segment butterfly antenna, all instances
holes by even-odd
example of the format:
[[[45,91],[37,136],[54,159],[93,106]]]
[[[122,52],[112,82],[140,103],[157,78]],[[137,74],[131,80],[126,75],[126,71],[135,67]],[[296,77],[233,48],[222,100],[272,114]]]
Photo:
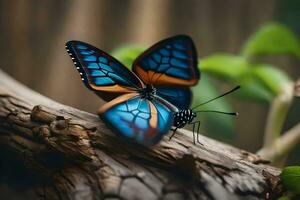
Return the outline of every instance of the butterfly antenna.
[[[198,107],[206,104],[217,99],[227,95],[235,91],[240,88],[240,86],[236,86],[236,87],[227,92],[226,92],[221,95],[209,100],[194,107],[191,109],[193,110]]]
[[[196,113],[205,112],[209,112],[221,114],[230,115],[234,116],[238,116],[238,113],[236,112],[227,112],[212,110],[198,110],[200,111],[195,111]]]

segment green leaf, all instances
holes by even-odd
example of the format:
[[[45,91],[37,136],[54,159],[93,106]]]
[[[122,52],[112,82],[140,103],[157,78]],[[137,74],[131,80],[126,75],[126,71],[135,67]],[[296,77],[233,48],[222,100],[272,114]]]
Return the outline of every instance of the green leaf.
[[[126,66],[130,68],[132,67],[132,64],[135,59],[146,49],[141,47],[135,46],[124,46],[126,47],[122,47],[115,50],[111,53],[112,55],[113,56]]]
[[[255,101],[259,103],[267,103],[271,101],[274,97],[274,94],[268,90],[254,74],[253,74],[251,69],[248,70],[250,71],[246,73],[242,76],[240,78],[237,82],[242,87],[236,92],[236,96],[244,100],[249,101]]]
[[[262,55],[273,54],[290,54],[295,56],[300,59],[300,44],[297,38],[294,33],[290,31],[287,27],[277,23],[273,23],[264,26],[250,37],[246,42],[242,49],[242,55],[249,57]]]
[[[243,99],[250,101],[254,101],[262,103],[267,103],[271,101],[275,96],[279,94],[282,86],[286,83],[291,81],[287,74],[283,71],[271,65],[267,64],[254,64],[256,65],[249,66],[248,70],[241,74],[236,83],[241,85],[241,89],[237,92],[237,96]]]
[[[272,66],[268,64],[254,64],[249,63],[245,57],[231,55],[229,54],[219,54],[221,53],[206,57],[200,60],[200,67],[201,71],[217,77],[236,84],[241,85],[241,89],[237,92],[237,96],[245,100],[252,101],[260,102],[264,103],[269,102],[278,94],[283,84],[287,83],[290,79],[287,74],[279,69]]]
[[[204,129],[207,134],[216,138],[226,140],[228,141],[234,138],[235,134],[234,129],[234,117],[230,116],[213,113],[198,113],[198,119],[201,120],[201,130]],[[215,97],[221,94],[216,88],[207,74],[204,74],[201,79],[200,83],[196,86],[192,88],[194,98],[192,107]],[[225,98],[222,98],[205,105],[198,108],[195,110],[215,110],[226,111],[230,112],[233,110]]]
[[[296,194],[300,194],[300,166],[291,166],[284,168],[281,174],[280,175],[282,181],[285,187],[290,191]]]
[[[267,89],[271,91],[272,93],[276,95],[279,94],[280,90],[281,90],[282,86],[291,81],[289,77],[284,71],[280,70],[280,69],[268,64],[256,64],[258,65],[254,65],[251,69],[252,70],[254,75],[265,85]]]
[[[291,199],[287,196],[282,196],[277,200],[289,200]]]
[[[240,75],[244,73],[248,69],[248,65],[247,61],[244,57],[240,56],[230,55],[232,54],[218,53],[217,53],[210,56],[200,59],[200,69],[202,72],[206,72],[212,75],[222,78],[226,80],[237,80]]]

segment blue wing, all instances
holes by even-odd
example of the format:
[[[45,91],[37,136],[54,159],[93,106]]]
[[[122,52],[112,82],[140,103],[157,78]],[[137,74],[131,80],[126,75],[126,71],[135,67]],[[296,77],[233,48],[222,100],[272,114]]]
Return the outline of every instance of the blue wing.
[[[133,70],[144,82],[148,84],[152,84],[156,86],[180,86],[186,87],[194,85],[198,82],[200,75],[197,65],[197,55],[195,47],[191,38],[187,36],[183,35],[179,35],[164,40],[159,42],[148,49],[142,55],[137,58],[133,64]]]
[[[93,46],[83,42],[77,41],[70,41],[66,43],[66,48],[68,52],[80,74],[83,81],[88,88],[97,91],[117,93],[122,93],[131,92],[143,87],[143,84],[138,77],[119,62],[108,54],[100,50]]]
[[[144,98],[139,98],[141,97],[137,94],[130,93],[132,94],[125,94],[109,102],[102,107],[99,112],[100,117],[116,132],[120,135],[144,145],[152,145],[158,142],[161,138],[164,135],[168,132],[172,124],[173,117],[172,113],[169,108],[164,105],[158,101],[154,100],[150,101]]]
[[[189,109],[191,104],[192,98],[192,93],[190,89],[188,88],[176,88],[176,89],[168,87],[161,87],[156,89],[156,94],[169,102],[181,110],[185,109]]]

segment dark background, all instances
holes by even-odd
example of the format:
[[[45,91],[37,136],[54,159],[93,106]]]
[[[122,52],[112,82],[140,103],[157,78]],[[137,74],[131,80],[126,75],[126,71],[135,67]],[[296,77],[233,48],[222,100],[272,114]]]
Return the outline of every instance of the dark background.
[[[249,36],[263,25],[269,22],[277,21],[285,24],[299,35],[300,31],[300,3],[296,0],[283,0],[279,1],[273,0],[189,0],[185,1],[179,0],[81,0],[47,0],[7,0],[0,2],[0,65],[2,69],[19,81],[42,94],[62,103],[94,113],[103,102],[83,85],[78,74],[65,50],[64,45],[66,41],[74,39],[88,42],[106,51],[110,51],[118,47],[128,44],[138,44],[146,47],[166,37],[177,34],[188,34],[194,39],[200,58],[216,52],[238,53],[242,45]],[[235,110],[239,111],[240,115],[235,122],[237,135],[231,142],[234,145],[254,152],[261,147],[264,128],[268,109],[268,105],[237,101],[231,99],[230,101]],[[289,56],[273,61],[295,79],[299,77],[300,71],[299,62]],[[294,102],[284,129],[292,127],[299,119],[299,100]],[[296,150],[292,155],[291,163],[300,164],[300,160]]]

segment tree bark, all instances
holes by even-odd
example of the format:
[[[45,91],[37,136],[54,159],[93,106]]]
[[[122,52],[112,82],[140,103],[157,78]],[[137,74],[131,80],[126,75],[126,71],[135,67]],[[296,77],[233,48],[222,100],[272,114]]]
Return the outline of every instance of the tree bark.
[[[0,146],[2,150],[0,154],[0,177],[9,177],[6,179],[0,178],[1,184],[6,184],[15,190],[30,193],[32,199],[154,199],[276,199],[282,191],[278,176],[281,170],[265,164],[268,163],[256,155],[202,136],[200,138],[202,144],[193,145],[191,132],[182,130],[170,141],[167,136],[156,146],[148,148],[127,142],[112,133],[96,115],[84,112],[55,102],[27,88],[0,71]]]

